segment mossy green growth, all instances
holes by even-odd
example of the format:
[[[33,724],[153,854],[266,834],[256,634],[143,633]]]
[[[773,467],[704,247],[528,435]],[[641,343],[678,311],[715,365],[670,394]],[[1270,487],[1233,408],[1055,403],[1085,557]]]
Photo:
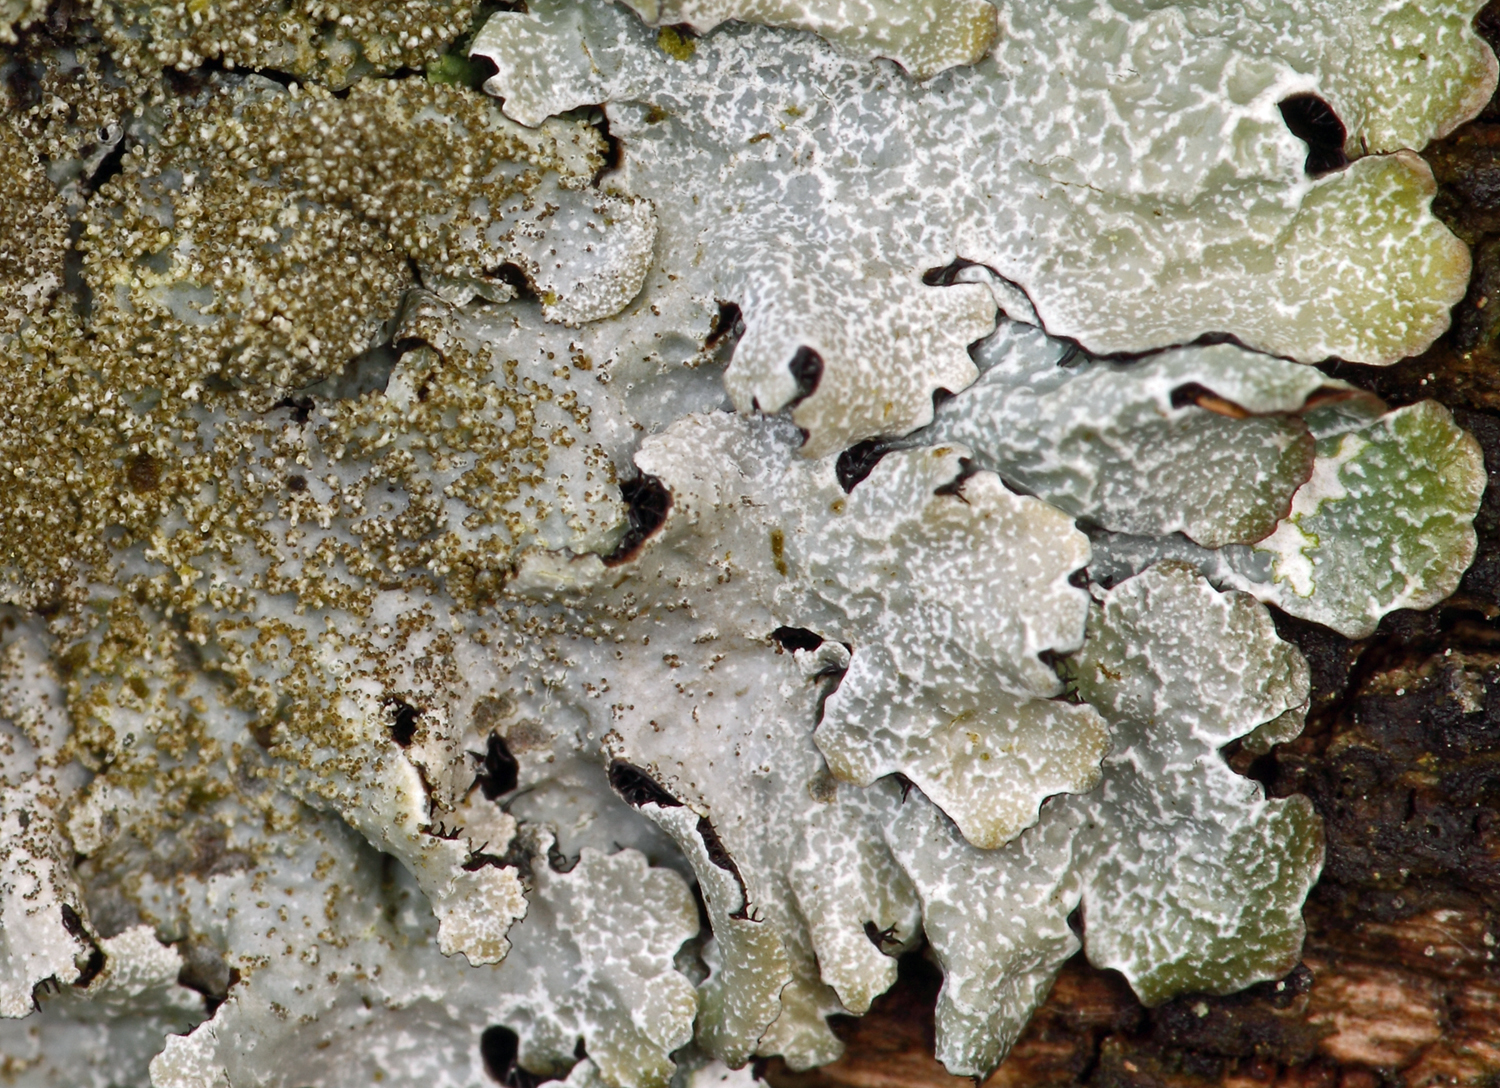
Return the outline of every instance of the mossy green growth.
[[[671,26],[666,26],[659,29],[656,40],[658,48],[675,59],[684,62],[693,57],[696,51],[696,45],[692,37]]]
[[[477,90],[481,87],[488,74],[483,66],[469,60],[460,54],[452,53],[445,53],[426,66],[425,74],[428,82],[437,85],[458,85]]]

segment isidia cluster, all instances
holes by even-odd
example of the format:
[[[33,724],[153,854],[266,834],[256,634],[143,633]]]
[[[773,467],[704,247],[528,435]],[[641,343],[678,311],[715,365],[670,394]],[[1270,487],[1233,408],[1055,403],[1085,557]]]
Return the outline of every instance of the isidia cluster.
[[[1478,0],[526,0],[186,0],[0,0],[0,943],[0,1071],[13,1086],[219,1088],[567,1082],[573,1088],[752,1083],[752,1058],[811,1068],[840,1053],[827,1017],[865,1012],[918,947],[942,966],[937,1055],[955,1074],[993,1069],[1072,954],[1122,972],[1146,1004],[1278,978],[1298,960],[1302,903],[1322,864],[1322,826],[1305,797],[1269,800],[1220,755],[1231,741],[1257,752],[1298,735],[1308,700],[1308,666],[1277,634],[1267,605],[1350,636],[1449,594],[1472,557],[1484,470],[1476,444],[1432,401],[1395,409],[1307,364],[1395,362],[1434,341],[1468,282],[1468,251],[1430,212],[1434,178],[1414,151],[1474,115],[1494,90],[1496,60],[1469,28]]]

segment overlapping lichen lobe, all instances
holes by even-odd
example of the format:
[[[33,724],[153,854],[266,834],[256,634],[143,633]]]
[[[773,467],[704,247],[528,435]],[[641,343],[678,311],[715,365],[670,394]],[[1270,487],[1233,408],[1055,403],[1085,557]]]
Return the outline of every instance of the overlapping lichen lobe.
[[[1423,19],[1424,7],[1416,4],[1389,5],[1375,20],[1379,31],[1398,44],[1395,56],[1381,59],[1380,77],[1372,85],[1373,92],[1362,106],[1366,117],[1352,140],[1367,152],[1388,152],[1402,148],[1421,148],[1473,119],[1492,97],[1500,69],[1490,45],[1493,41],[1494,5],[1481,0],[1476,0],[1441,19]],[[1371,63],[1364,55],[1350,58],[1356,68]]]
[[[1495,831],[1497,734],[1489,707],[1497,667],[1496,640],[1479,601],[1461,596],[1433,614],[1395,613],[1372,639],[1354,642],[1295,620],[1281,620],[1282,632],[1302,645],[1313,665],[1316,691],[1307,733],[1254,768],[1279,794],[1298,789],[1314,798],[1327,823],[1330,851],[1325,876],[1308,906],[1310,936],[1306,959],[1317,978],[1307,1019],[1326,1034],[1319,1051],[1350,1067],[1394,1069],[1405,1084],[1480,1083],[1500,1069],[1500,1055],[1492,1050],[1498,997],[1491,977],[1494,940],[1486,906],[1500,888]],[[1488,449],[1496,439],[1487,417],[1469,416]],[[1494,527],[1480,520],[1483,553],[1494,551]],[[1479,572],[1473,588],[1488,584]]]
[[[1500,147],[1500,105],[1492,102],[1475,121],[1423,152],[1439,181],[1439,192],[1433,203],[1434,211],[1474,251],[1474,270],[1466,296],[1453,309],[1453,328],[1429,350],[1382,373],[1348,368],[1350,378],[1400,404],[1431,395],[1450,405],[1491,411],[1500,406],[1497,381],[1496,321],[1500,316],[1500,278],[1497,274],[1497,258],[1500,254],[1500,190],[1497,186],[1497,151]],[[1500,30],[1500,9],[1492,4],[1478,23],[1493,39]]]

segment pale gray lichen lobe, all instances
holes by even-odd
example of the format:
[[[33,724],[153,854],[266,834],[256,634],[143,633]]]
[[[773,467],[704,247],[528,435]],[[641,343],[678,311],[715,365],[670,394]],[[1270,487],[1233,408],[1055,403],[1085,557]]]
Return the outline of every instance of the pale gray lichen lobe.
[[[1467,26],[1474,4],[1454,5],[1450,15],[1396,0],[1371,0],[1358,16],[1287,4],[1252,13],[1239,7],[998,4],[1001,31],[990,54],[921,85],[877,64],[858,62],[812,36],[726,24],[679,57],[616,5],[543,0],[490,18],[471,48],[499,68],[486,87],[525,125],[584,104],[606,102],[613,133],[629,146],[621,177],[642,192],[672,195],[677,214],[663,225],[662,250],[674,256],[681,289],[736,299],[747,327],[726,381],[738,408],[791,409],[815,457],[876,435],[900,434],[930,420],[933,389],[966,386],[975,376],[964,350],[995,311],[982,282],[934,275],[958,259],[987,266],[1011,285],[996,296],[1015,318],[1014,287],[1020,286],[1049,330],[1100,352],[1138,352],[1224,332],[1257,349],[1314,363],[1330,356],[1382,365],[1423,348],[1443,330],[1468,278],[1468,252],[1429,212],[1434,185],[1425,163],[1395,146],[1350,140],[1349,151],[1390,150],[1315,180],[1305,175],[1306,146],[1286,129],[1277,104],[1294,93],[1322,94],[1355,126],[1381,123],[1392,106],[1415,145],[1478,109],[1473,91],[1494,85],[1494,58]],[[1383,26],[1416,22],[1454,48],[1429,54]],[[811,390],[797,377],[803,348],[821,358],[823,375]],[[1403,95],[1388,98],[1387,64],[1411,73]]]
[[[918,6],[885,0],[814,0],[810,4],[779,0],[627,0],[648,26],[687,25],[701,35],[729,19],[814,32],[858,55],[885,57],[897,62],[916,79],[925,79],[952,66],[975,63],[991,48],[998,30],[995,8],[979,0],[946,0]]]

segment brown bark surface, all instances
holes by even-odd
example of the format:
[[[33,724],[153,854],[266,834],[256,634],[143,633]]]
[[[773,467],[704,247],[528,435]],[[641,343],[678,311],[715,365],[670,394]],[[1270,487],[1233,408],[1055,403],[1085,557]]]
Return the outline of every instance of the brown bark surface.
[[[1431,397],[1449,406],[1482,444],[1492,481],[1478,519],[1479,554],[1456,595],[1430,613],[1393,613],[1373,637],[1357,642],[1278,614],[1280,632],[1301,647],[1314,669],[1313,707],[1304,736],[1257,760],[1227,750],[1233,767],[1261,781],[1275,797],[1305,792],[1324,816],[1328,837],[1327,866],[1304,911],[1309,930],[1302,963],[1287,977],[1229,997],[1186,995],[1156,1009],[1143,1008],[1121,976],[1091,967],[1081,954],[1064,968],[1049,998],[986,1088],[1087,1085],[1091,1088],[1414,1088],[1500,1085],[1500,625],[1500,314],[1500,102],[1500,95],[1480,117],[1424,152],[1441,185],[1434,209],[1471,246],[1476,265],[1467,297],[1454,309],[1452,330],[1426,354],[1384,370],[1333,363],[1323,369],[1382,395],[1393,407]],[[965,1088],[933,1059],[933,1009],[941,977],[916,954],[904,961],[901,979],[866,1017],[837,1025],[849,1048],[842,1060],[800,1075],[774,1062],[764,1071],[774,1088]],[[1494,0],[1475,24],[1493,46],[1500,46],[1500,0]]]

